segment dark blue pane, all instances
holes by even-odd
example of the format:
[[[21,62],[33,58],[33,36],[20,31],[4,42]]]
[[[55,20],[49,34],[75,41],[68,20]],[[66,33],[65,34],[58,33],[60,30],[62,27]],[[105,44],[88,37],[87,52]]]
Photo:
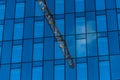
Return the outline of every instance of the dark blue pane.
[[[43,37],[44,26],[43,28],[44,25],[42,21],[38,21],[40,22],[35,22],[35,24],[34,35],[35,39],[37,37]]]
[[[11,71],[11,75],[10,80],[20,80],[20,69],[12,69]]]
[[[3,20],[4,19],[5,11],[5,5],[0,5],[0,20]]]
[[[108,42],[107,38],[98,38],[98,47],[99,55],[107,55],[108,53]]]
[[[111,72],[112,76],[112,80],[119,80],[120,78],[120,61],[119,63],[120,59],[120,55],[115,55],[117,56],[112,56],[110,57],[111,65],[111,70],[112,74]]]
[[[55,66],[55,80],[64,80],[64,66],[62,65],[57,65],[59,66]]]
[[[21,62],[22,49],[22,45],[15,45],[17,46],[13,46],[12,59],[13,64],[14,63],[17,62]]]
[[[87,80],[87,64],[85,63],[80,63],[82,64],[77,64],[77,80]]]
[[[23,18],[24,16],[24,3],[16,3],[16,13],[15,17],[18,18]]]
[[[3,33],[3,25],[0,25],[0,41],[2,41]]]
[[[86,55],[86,39],[80,39],[82,40],[77,40],[76,45],[76,49],[77,57],[85,57]]]
[[[103,62],[101,62],[99,63],[100,71],[100,80],[111,80],[110,77],[110,73],[109,62],[107,61]]]
[[[14,40],[21,39],[22,39],[23,35],[23,23],[17,23],[19,24],[15,24],[14,29]]]
[[[98,32],[102,32],[107,30],[106,25],[106,16],[104,15],[100,16],[97,16],[97,30]]]
[[[64,0],[56,0],[55,3],[56,1],[55,6],[55,13],[58,14],[64,14]]]
[[[120,29],[120,14],[118,14],[118,21],[119,31]]]
[[[76,12],[84,12],[84,0],[75,0],[76,2]]]
[[[105,0],[96,0],[96,10],[101,10],[105,9]]]
[[[42,80],[42,67],[33,67],[32,78],[32,80]]]
[[[86,33],[85,32],[85,18],[83,17],[79,18],[76,18],[76,34]]]
[[[41,43],[38,43],[34,44],[34,51],[33,56],[33,60],[36,61],[42,60],[43,54],[43,44]]]

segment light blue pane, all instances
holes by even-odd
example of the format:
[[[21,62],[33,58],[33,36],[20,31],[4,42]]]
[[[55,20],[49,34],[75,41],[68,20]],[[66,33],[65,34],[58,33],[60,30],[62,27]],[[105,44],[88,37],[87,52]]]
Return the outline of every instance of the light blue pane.
[[[3,20],[4,19],[5,11],[5,5],[0,5],[0,20]]]
[[[104,15],[100,16],[97,16],[97,30],[98,32],[102,32],[107,30],[106,25],[106,16]]]
[[[43,37],[43,30],[44,32],[43,26],[43,22],[42,21],[40,22],[35,22],[35,24],[34,35],[35,39],[37,37]]]
[[[117,8],[120,8],[120,0],[116,0]]]
[[[98,38],[98,47],[99,55],[107,55],[108,53],[108,42],[107,38]]]
[[[42,80],[42,67],[33,67],[32,78],[32,80]]]
[[[118,21],[119,31],[120,29],[120,14],[118,14]]]
[[[85,32],[85,18],[83,17],[81,18],[76,18],[76,34],[86,33]]]
[[[64,80],[64,66],[62,65],[57,65],[59,66],[55,66],[55,80]]]
[[[37,43],[39,44],[34,44],[34,49],[33,60],[36,61],[42,60],[43,54],[43,44],[41,43]]]
[[[84,12],[84,0],[75,0],[76,2],[76,12]]]
[[[22,49],[22,45],[16,45],[18,46],[13,46],[12,59],[13,64],[14,63],[17,62],[21,62]]]
[[[11,76],[10,80],[20,80],[20,69],[12,69],[11,72]]]
[[[105,0],[96,0],[96,10],[104,10],[105,8]]]
[[[4,26],[0,25],[0,41],[2,41],[2,36],[3,38],[2,34],[3,36],[3,27]]]
[[[64,0],[56,0],[55,3],[56,1],[55,6],[55,13],[58,14],[63,14],[64,12]]]
[[[16,13],[15,17],[18,18],[23,18],[24,16],[24,3],[16,3]]]
[[[62,19],[60,20],[56,20],[57,26],[59,30],[62,34],[63,36],[64,34],[64,20]]]
[[[55,59],[57,59],[64,58],[63,54],[57,42],[55,42]]]
[[[100,80],[110,80],[110,73],[109,62],[107,61],[103,62],[100,62],[99,67],[100,65]]]
[[[84,39],[80,39],[82,40],[77,40],[76,44],[77,43],[76,45],[77,47],[76,46],[77,50],[77,57],[85,57],[86,55],[86,40]]]
[[[35,16],[42,16],[43,14],[41,10],[39,3],[38,5],[38,0],[36,3],[35,12]]]
[[[23,35],[23,24],[21,23],[17,24],[15,24],[14,29],[14,40],[21,39],[22,39]]]
[[[81,63],[83,64],[77,64],[77,80],[87,80],[87,67],[86,63]]]

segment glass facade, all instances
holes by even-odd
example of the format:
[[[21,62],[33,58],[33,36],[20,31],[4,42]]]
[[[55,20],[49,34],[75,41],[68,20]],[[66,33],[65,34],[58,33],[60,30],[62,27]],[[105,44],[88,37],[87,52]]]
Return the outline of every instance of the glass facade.
[[[68,47],[73,58],[74,59],[75,67],[71,69],[68,64],[67,60],[65,59],[61,50],[56,40],[55,39],[52,31],[46,20],[44,15],[41,10],[37,0],[0,0],[0,80],[120,80],[120,30],[120,0],[47,0],[47,3],[51,12],[54,16],[56,21],[57,26],[68,45]]]

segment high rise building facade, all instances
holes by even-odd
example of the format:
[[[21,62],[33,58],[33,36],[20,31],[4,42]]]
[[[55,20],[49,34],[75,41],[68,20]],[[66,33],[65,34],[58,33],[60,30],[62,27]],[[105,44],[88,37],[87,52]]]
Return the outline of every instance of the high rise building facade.
[[[74,61],[74,68],[70,68],[67,61],[64,57],[64,53],[62,52],[46,19],[43,12],[41,10],[37,0],[0,0],[0,80],[120,80],[120,23],[120,0],[46,0],[48,6],[56,21],[56,24],[63,37],[66,41],[71,55]]]

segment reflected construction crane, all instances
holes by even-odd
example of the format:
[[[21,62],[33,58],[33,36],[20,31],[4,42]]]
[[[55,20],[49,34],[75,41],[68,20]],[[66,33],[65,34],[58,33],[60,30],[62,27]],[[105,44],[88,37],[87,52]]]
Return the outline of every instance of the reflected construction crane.
[[[44,14],[47,21],[50,26],[50,28],[51,28],[56,40],[59,45],[60,49],[61,49],[64,55],[64,56],[68,61],[69,66],[72,68],[74,67],[74,62],[72,56],[70,55],[70,51],[69,50],[66,42],[63,38],[60,32],[57,27],[55,20],[49,9],[47,5],[46,0],[38,0],[38,2],[41,7],[41,9]]]

